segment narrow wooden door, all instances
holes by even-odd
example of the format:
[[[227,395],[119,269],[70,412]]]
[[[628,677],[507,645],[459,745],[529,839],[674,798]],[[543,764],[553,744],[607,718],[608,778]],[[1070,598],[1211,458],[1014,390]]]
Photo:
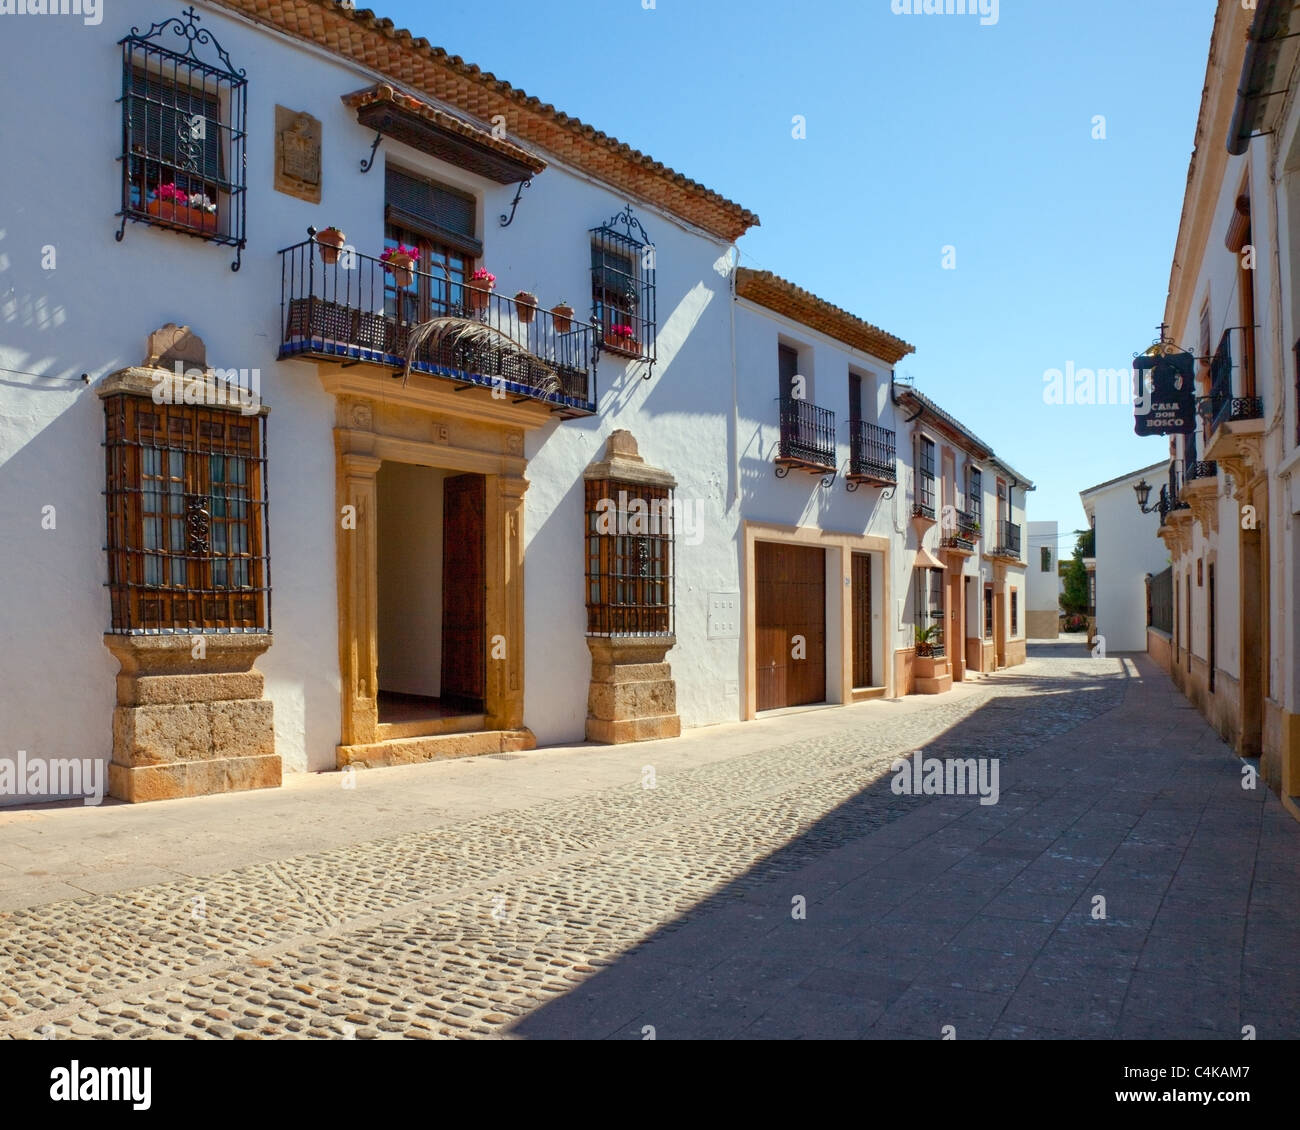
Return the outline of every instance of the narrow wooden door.
[[[865,554],[854,554],[852,558],[852,630],[853,652],[853,684],[855,688],[873,687],[872,675],[871,586],[871,557]]]
[[[486,642],[485,605],[485,478],[475,473],[448,477],[444,481],[442,654],[441,698],[463,699],[481,709],[485,692]]]
[[[756,708],[763,710],[825,701],[825,557],[821,549],[759,542],[755,545],[756,657]]]

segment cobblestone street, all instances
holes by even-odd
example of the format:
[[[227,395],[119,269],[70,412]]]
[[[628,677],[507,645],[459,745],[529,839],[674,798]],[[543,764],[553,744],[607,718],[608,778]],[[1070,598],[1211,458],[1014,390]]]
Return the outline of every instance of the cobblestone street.
[[[874,702],[726,727],[629,749],[540,750],[514,758],[361,772],[352,791],[331,774],[278,792],[155,804],[0,814],[0,1033],[16,1038],[255,1037],[523,1037],[527,1038],[852,1037],[939,1039],[950,1025],[958,1038],[1240,1038],[1246,1024],[1262,1039],[1300,1036],[1300,972],[1293,957],[1300,891],[1300,828],[1266,787],[1242,789],[1242,765],[1144,656],[1092,659],[1079,645],[1031,645],[1029,663],[928,701]],[[1000,798],[896,796],[889,765],[920,747],[931,757],[1000,758]],[[96,872],[85,851],[113,857],[107,837],[121,837],[118,870]],[[274,840],[264,838],[296,802],[316,831],[298,835],[286,814]],[[240,840],[227,859],[212,845]]]

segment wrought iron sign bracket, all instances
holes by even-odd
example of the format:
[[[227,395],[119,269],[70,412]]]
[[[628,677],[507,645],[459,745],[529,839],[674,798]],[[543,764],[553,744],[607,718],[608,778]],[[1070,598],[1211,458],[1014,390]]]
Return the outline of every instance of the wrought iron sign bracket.
[[[374,167],[376,153],[383,136],[382,132],[378,129],[370,150],[369,156],[361,160],[360,165],[360,171],[363,175],[367,173]]]
[[[511,204],[511,208],[508,216],[504,213],[500,214],[499,219],[500,226],[504,228],[509,226],[513,221],[517,207],[521,199],[523,191],[531,186],[531,179],[525,179],[519,183],[517,191]]]

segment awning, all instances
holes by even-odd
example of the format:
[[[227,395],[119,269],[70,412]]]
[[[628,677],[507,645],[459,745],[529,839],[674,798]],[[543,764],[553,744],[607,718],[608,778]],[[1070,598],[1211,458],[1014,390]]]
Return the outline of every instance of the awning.
[[[939,559],[929,550],[922,545],[918,551],[914,560],[913,568],[945,569],[944,563]]]
[[[384,135],[454,165],[503,184],[510,184],[530,179],[548,167],[545,160],[483,127],[381,83],[343,96],[344,104],[356,110],[359,123]]]

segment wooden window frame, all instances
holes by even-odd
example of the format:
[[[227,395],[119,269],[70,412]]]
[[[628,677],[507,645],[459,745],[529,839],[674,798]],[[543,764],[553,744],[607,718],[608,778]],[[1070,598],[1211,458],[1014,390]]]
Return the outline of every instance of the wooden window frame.
[[[672,489],[668,487],[610,479],[586,479],[585,484],[585,597],[588,635],[606,637],[638,637],[668,635],[674,632],[675,555]],[[645,532],[633,532],[632,505],[638,500],[646,504],[648,527]],[[604,499],[613,502],[614,532],[600,532],[602,512],[597,505]],[[651,567],[649,574],[636,567],[643,547],[646,551],[643,562]],[[659,516],[653,517],[657,504]]]
[[[115,633],[157,633],[254,632],[270,630],[268,533],[266,523],[264,417],[198,405],[158,404],[144,397],[122,394],[106,398],[106,487],[111,631]],[[244,470],[243,481],[213,477],[215,459],[238,459]],[[156,478],[146,474],[149,452],[161,452],[164,475]],[[243,508],[242,516],[214,514],[217,502]],[[226,531],[227,553],[214,553],[215,532]],[[180,482],[181,490],[151,488],[149,481]],[[160,522],[157,543],[147,536],[146,522]],[[150,497],[162,494],[162,510],[147,510]],[[149,577],[153,562],[161,563],[161,583]],[[168,503],[177,496],[185,501],[179,514]],[[179,455],[180,477],[173,476],[171,464]],[[247,584],[230,584],[233,575],[246,580]],[[214,495],[214,485],[228,487],[224,493]],[[232,552],[231,541],[247,546]]]

